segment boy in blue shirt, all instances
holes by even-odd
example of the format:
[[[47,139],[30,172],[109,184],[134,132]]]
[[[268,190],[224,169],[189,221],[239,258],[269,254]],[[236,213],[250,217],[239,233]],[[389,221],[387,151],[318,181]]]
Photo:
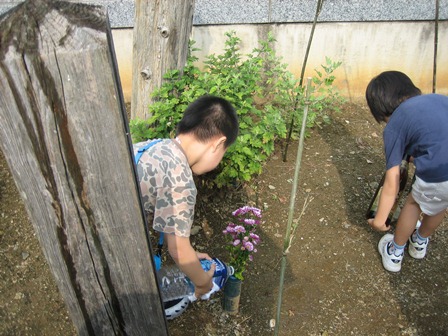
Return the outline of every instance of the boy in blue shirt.
[[[384,235],[378,244],[378,248],[385,269],[392,272],[400,272],[405,246],[409,240],[408,252],[412,258],[421,259],[425,257],[429,239],[443,220],[448,206],[448,96],[433,94],[422,95],[420,91],[406,74],[396,71],[386,71],[371,80],[366,91],[366,99],[372,114],[377,122],[386,122],[383,135],[386,164],[386,176],[376,216],[367,222],[377,231],[387,231],[386,219],[395,202],[399,187],[400,171],[400,163],[406,154],[411,156],[416,169],[415,172],[416,180],[399,216],[394,235],[389,233]],[[422,214],[421,226],[415,227]]]

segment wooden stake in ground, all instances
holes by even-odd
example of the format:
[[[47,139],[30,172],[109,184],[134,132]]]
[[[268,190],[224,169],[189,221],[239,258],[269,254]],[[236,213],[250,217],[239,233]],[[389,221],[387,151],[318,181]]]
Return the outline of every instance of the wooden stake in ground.
[[[47,0],[28,0],[0,18],[0,143],[59,289],[67,305],[72,319],[80,335],[167,335],[167,327],[153,267],[135,173],[125,111],[107,16],[103,8],[78,4]]]
[[[132,85],[131,118],[147,119],[149,115],[148,108],[152,101],[151,96],[153,91],[161,86],[164,74],[169,70],[178,70],[182,72],[186,62],[188,51],[188,45],[192,29],[194,6],[195,0],[159,0],[155,1],[135,0],[136,9],[133,42],[133,66]]]

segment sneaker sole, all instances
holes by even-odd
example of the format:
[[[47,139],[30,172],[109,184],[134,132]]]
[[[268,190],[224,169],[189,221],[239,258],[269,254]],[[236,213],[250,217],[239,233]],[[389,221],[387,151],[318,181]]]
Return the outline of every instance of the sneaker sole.
[[[392,239],[393,241],[393,234],[385,234],[380,240],[378,244],[378,251],[381,257],[383,266],[387,271],[394,272],[399,272],[401,269],[401,263],[397,264],[390,262],[384,257],[383,258],[383,253],[388,253],[384,251],[386,246]]]
[[[411,257],[415,259],[423,259],[426,255],[426,247],[424,250],[420,251],[418,250],[414,247],[412,242],[410,238],[409,241],[408,252]]]

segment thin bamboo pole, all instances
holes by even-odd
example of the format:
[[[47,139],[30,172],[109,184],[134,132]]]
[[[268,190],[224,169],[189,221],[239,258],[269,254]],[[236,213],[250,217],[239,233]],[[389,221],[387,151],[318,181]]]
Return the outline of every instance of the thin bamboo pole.
[[[314,34],[314,33],[318,18],[322,9],[324,0],[318,0],[315,14],[312,27],[305,54],[303,62],[302,67],[301,73],[299,81],[299,86],[302,86],[303,82],[303,79],[310,50]],[[286,142],[285,149],[283,155],[283,162],[286,162],[287,153],[289,144],[294,126],[294,113],[292,113],[291,118],[288,135]],[[294,107],[293,112],[297,109],[299,98],[299,94],[298,92],[296,98],[294,102]]]
[[[432,93],[436,93],[436,83],[437,63],[438,43],[438,31],[439,11],[439,0],[436,0],[435,5],[435,25],[434,44],[434,48],[433,69],[433,82]]]
[[[296,198],[298,181],[302,155],[303,151],[304,137],[306,128],[309,103],[309,98],[311,87],[311,78],[307,77],[305,104],[301,130],[295,168],[293,183],[291,192],[289,210],[286,234],[284,240],[284,245],[282,255],[280,276],[280,280],[277,304],[277,311],[274,335],[278,335],[280,324],[282,298],[284,281],[286,266],[286,256],[289,250],[291,242],[291,232]]]

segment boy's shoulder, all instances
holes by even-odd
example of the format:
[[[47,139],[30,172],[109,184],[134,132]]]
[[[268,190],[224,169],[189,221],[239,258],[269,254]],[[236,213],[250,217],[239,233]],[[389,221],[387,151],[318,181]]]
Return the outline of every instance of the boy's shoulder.
[[[435,102],[448,102],[448,96],[440,94],[434,93],[428,93],[430,94],[425,94],[417,96],[410,98],[403,103],[414,104],[430,103]]]
[[[162,139],[146,150],[144,152],[140,157],[139,164],[143,165],[148,164],[153,166],[158,165],[164,166],[165,165],[171,166],[176,165],[180,165],[184,166],[189,164],[185,154],[175,140],[171,139]],[[150,140],[134,144],[133,147],[134,156],[138,155],[139,150],[143,149],[152,141]]]
[[[396,109],[399,111],[405,110],[410,111],[436,111],[441,112],[448,111],[448,96],[440,94],[432,93],[430,94],[426,94],[413,97],[406,100]]]
[[[143,151],[153,153],[158,152],[156,153],[165,152],[175,152],[177,147],[172,139],[152,139],[148,140],[136,143],[133,144],[133,149],[134,153],[138,152],[139,151]]]
[[[171,141],[173,141],[170,139],[149,139],[147,140],[135,143],[132,144],[134,150],[137,149],[142,148],[148,145],[148,144],[152,144],[155,145],[160,142],[165,142],[166,140]]]

